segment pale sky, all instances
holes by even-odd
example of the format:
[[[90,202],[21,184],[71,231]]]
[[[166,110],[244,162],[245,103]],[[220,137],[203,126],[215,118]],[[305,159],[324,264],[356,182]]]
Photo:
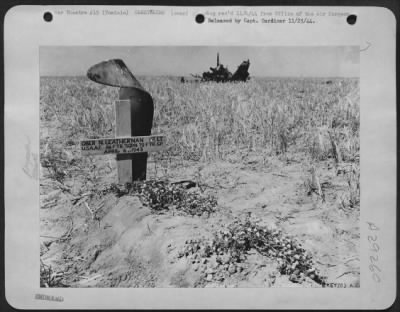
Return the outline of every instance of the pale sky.
[[[233,73],[239,64],[244,60],[250,59],[250,66],[249,70],[250,76],[269,77],[359,77],[359,46],[291,47],[241,47],[189,46],[171,47],[167,46],[141,47],[100,47],[72,46],[64,47],[40,47],[40,76],[84,76],[89,67],[99,62],[110,59],[119,58],[125,62],[134,75],[156,75],[188,76],[192,74],[200,74],[204,71],[208,71],[210,66],[216,66],[216,53],[220,52],[220,62]]]

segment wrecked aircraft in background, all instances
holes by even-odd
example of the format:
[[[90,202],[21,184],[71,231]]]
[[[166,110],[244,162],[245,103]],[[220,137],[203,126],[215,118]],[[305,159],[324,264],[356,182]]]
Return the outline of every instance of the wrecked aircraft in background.
[[[181,79],[182,83],[186,82],[199,81],[205,82],[209,81],[222,82],[229,82],[242,81],[244,82],[250,79],[248,70],[250,65],[250,61],[248,60],[241,63],[233,74],[229,71],[227,67],[220,63],[219,58],[219,52],[217,55],[217,67],[210,67],[210,71],[205,72],[201,75],[192,75],[195,79],[192,78],[187,80],[183,76]]]

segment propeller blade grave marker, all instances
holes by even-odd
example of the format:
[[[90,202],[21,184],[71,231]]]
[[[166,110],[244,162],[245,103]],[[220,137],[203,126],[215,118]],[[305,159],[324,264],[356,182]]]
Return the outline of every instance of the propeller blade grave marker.
[[[153,101],[151,96],[140,84],[122,60],[115,59],[99,63],[88,69],[87,76],[90,80],[98,83],[111,86],[119,87],[119,100],[115,102],[116,120],[116,138],[110,138],[87,140],[81,140],[81,151],[82,155],[101,155],[115,153],[117,161],[119,183],[123,184],[146,179],[147,161],[148,152],[153,152],[161,150],[165,148],[165,137],[159,135],[151,136],[151,132],[154,110]]]

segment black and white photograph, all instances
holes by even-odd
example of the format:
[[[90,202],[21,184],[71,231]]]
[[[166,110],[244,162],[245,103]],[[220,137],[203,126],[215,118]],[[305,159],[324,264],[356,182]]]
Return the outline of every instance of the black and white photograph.
[[[4,181],[5,205],[4,274],[6,302],[15,309],[325,309],[388,309],[396,298],[396,154],[396,17],[385,7],[329,6],[62,6],[13,6],[4,18]]]
[[[202,288],[207,287],[267,288],[274,287],[360,287],[360,109],[359,64],[360,50],[359,46],[255,47],[248,46],[84,47],[45,46],[40,48],[40,245],[40,287]]]

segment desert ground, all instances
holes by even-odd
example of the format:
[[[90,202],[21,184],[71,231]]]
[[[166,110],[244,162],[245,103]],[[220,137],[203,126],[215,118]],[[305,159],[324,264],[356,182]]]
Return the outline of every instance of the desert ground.
[[[118,185],[115,155],[81,157],[79,141],[88,138],[114,137],[115,121],[114,103],[118,98],[118,89],[97,84],[84,77],[41,77],[40,94],[40,285],[44,287],[359,287],[360,267],[359,250],[360,180],[359,159],[360,105],[358,78],[253,78],[245,83],[181,83],[178,77],[136,77],[153,98],[155,108],[152,134],[164,134],[167,138],[167,148],[161,152],[150,153],[148,157],[147,180],[129,185]]]

